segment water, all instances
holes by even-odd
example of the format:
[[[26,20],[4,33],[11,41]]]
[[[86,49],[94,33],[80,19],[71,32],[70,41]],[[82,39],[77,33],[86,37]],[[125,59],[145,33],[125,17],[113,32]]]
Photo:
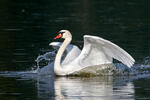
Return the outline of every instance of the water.
[[[88,78],[78,77],[62,77],[42,76],[37,76],[37,74],[33,74],[25,72],[11,72],[7,73],[1,73],[1,75],[6,77],[0,77],[0,96],[1,100],[18,100],[22,99],[27,100],[75,100],[89,100],[93,99],[94,100],[98,100],[102,99],[107,100],[146,100],[150,99],[150,94],[149,96],[150,88],[149,84],[150,82],[150,76],[149,74],[145,75],[133,76],[120,76],[115,77],[111,76],[95,77]]]
[[[57,35],[58,31],[62,29],[66,29],[70,30],[73,36],[72,44],[76,45],[81,49],[83,45],[83,35],[87,34],[100,36],[111,41],[115,43],[126,50],[134,57],[136,61],[135,68],[143,70],[142,68],[149,67],[150,65],[150,38],[150,17],[149,8],[150,0],[127,0],[123,1],[105,0],[71,0],[67,1],[57,0],[53,1],[49,0],[43,0],[39,1],[35,0],[17,0],[13,1],[9,0],[2,0],[0,3],[0,70],[2,74],[0,76],[0,100],[7,100],[9,99],[14,100],[18,99],[35,100],[39,99],[42,100],[53,99],[57,99],[61,98],[77,100],[84,99],[93,99],[97,100],[102,99],[106,99],[110,100],[115,99],[150,99],[149,94],[150,90],[149,85],[150,81],[148,76],[149,72],[144,72],[147,76],[140,75],[140,77],[130,77],[120,78],[112,77],[103,78],[105,77],[87,78],[56,78],[53,76],[47,75],[41,76],[36,73],[36,71],[32,71],[32,69],[36,69],[36,61],[37,57],[46,53],[53,51],[53,50],[48,44],[53,41],[56,41],[52,39]],[[49,61],[42,63],[42,66],[48,65]],[[60,93],[59,87],[62,89]],[[64,40],[57,40],[62,42]]]

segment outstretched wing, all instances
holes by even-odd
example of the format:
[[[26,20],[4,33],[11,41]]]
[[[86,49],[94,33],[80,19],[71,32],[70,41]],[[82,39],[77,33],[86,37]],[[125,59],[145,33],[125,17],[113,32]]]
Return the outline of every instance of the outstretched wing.
[[[124,50],[115,44],[109,41],[99,37],[95,36],[85,35],[84,38],[84,46],[82,50],[80,55],[78,57],[73,63],[75,63],[82,68],[84,67],[97,65],[104,64],[112,63],[113,58],[121,62],[129,67],[130,67],[134,64],[135,60]]]

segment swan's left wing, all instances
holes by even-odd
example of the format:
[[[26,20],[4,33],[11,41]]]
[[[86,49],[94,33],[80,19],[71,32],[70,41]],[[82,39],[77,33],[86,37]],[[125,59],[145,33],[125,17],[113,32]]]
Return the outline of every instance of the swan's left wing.
[[[85,35],[84,38],[84,46],[82,50],[80,55],[78,57],[73,63],[74,64],[78,64],[76,65],[81,67],[79,68],[83,68],[84,67],[97,65],[104,64],[112,63],[112,59],[114,58],[114,59],[118,60],[129,67],[130,67],[134,64],[135,60],[124,50],[115,44],[109,41],[99,37],[95,36]]]
[[[75,45],[69,44],[67,47],[65,52],[63,56],[64,56],[64,58],[61,64],[63,65],[68,64],[68,63],[73,61],[74,59],[78,57],[81,52],[81,50]],[[48,45],[50,45],[55,49],[59,49],[59,47],[63,44],[60,42],[52,42]]]

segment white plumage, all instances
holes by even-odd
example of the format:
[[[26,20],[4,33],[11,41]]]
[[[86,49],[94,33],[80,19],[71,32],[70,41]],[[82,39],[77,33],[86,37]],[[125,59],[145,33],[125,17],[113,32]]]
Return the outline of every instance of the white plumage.
[[[54,64],[54,70],[57,75],[66,75],[71,74],[82,69],[90,66],[90,67],[92,66],[104,64],[111,64],[113,60],[113,58],[121,62],[129,67],[130,67],[134,64],[135,60],[124,50],[115,44],[109,41],[99,37],[95,36],[85,35],[84,38],[84,45],[82,51],[76,46],[74,45],[69,45],[72,39],[72,37],[71,33],[67,30],[61,30],[60,32],[62,36],[60,36],[66,40],[62,43],[58,42],[53,42],[49,44],[55,47],[60,47],[56,56]],[[66,48],[67,52],[65,59],[61,62],[61,58]]]

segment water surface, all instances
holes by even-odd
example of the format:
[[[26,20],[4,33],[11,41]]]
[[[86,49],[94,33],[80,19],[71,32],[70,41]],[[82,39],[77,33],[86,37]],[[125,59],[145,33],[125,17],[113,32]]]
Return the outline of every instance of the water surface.
[[[132,76],[129,77],[125,76],[115,77],[111,76],[95,77],[88,78],[74,77],[62,77],[42,76],[37,76],[37,74],[33,74],[25,72],[13,72],[9,73],[1,73],[0,75],[2,75],[0,78],[0,98],[3,100],[18,100],[22,99],[27,100],[56,100],[92,100],[90,99],[97,100],[136,100],[145,100],[150,99],[150,94],[149,96],[150,88],[150,78],[149,80],[150,75],[146,75]]]

